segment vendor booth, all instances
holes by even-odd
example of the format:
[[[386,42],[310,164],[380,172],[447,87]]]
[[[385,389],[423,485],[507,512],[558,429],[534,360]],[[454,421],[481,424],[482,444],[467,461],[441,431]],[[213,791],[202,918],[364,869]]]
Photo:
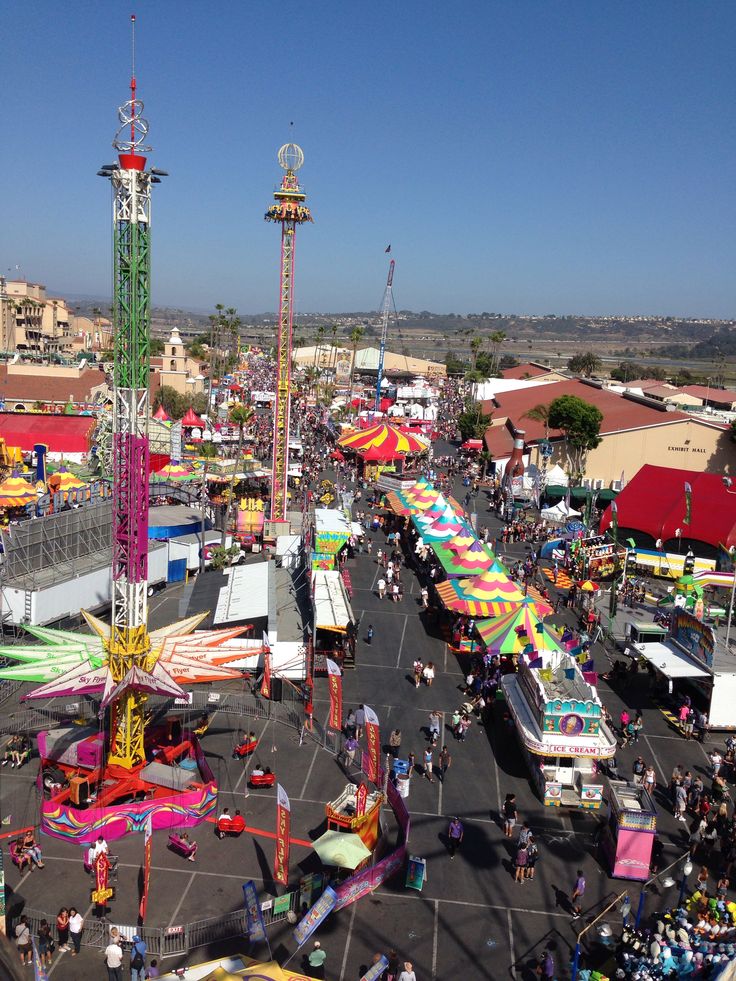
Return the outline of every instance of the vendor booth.
[[[341,575],[337,570],[312,570],[312,598],[314,614],[315,642],[315,672],[321,674],[326,672],[325,658],[331,658],[342,668],[355,666],[355,621],[349,597]]]
[[[357,835],[368,849],[372,852],[376,845],[380,834],[380,809],[385,799],[383,794],[376,790],[369,791],[365,784],[357,786],[349,782],[338,798],[325,804],[328,832],[341,832]]]
[[[545,805],[597,809],[601,807],[603,799],[603,783],[597,771],[597,761],[612,758],[616,751],[616,739],[603,720],[601,703],[593,687],[585,681],[579,667],[572,657],[560,652],[551,652],[542,658],[545,667],[535,668],[521,662],[517,673],[504,675],[501,683],[522,749],[539,793]]]
[[[610,780],[609,784],[608,803],[608,816],[601,838],[601,849],[608,862],[611,876],[617,878],[645,881],[649,879],[653,845],[656,833],[656,808],[650,795],[644,787],[623,781]]]

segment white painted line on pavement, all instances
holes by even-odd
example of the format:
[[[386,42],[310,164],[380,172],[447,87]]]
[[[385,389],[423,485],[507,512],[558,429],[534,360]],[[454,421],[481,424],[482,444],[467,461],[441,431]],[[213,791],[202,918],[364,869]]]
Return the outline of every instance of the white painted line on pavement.
[[[647,735],[644,735],[643,738],[647,745],[657,768],[659,770],[662,777],[662,782],[666,789],[669,785],[669,777],[668,777],[652,747]]]
[[[439,909],[439,903],[437,899],[434,899],[434,920],[433,941],[432,956],[431,977],[432,981],[436,981],[437,975],[437,963],[438,941]]]
[[[168,924],[169,929],[173,925],[178,915],[185,898],[192,884],[197,873],[196,871],[191,873],[189,881],[182,892],[181,896]]]
[[[438,897],[434,902],[460,906],[482,910],[489,910],[508,911],[512,913],[531,914],[566,919],[569,923],[570,917],[569,913],[558,912],[547,909],[535,909],[511,907],[506,906],[449,899]],[[372,895],[381,895],[393,899],[401,898],[406,899],[410,898],[421,901],[423,897],[417,893],[410,896],[403,893],[400,898],[394,893],[377,889]]]
[[[509,939],[510,965],[510,973],[512,977],[516,977],[515,961],[516,961],[513,929],[511,913],[511,909],[507,909],[507,915]]]
[[[355,916],[357,907],[357,903],[353,903],[349,926],[346,941],[340,973],[339,981],[344,981],[347,963],[348,954],[351,941],[352,934]]]
[[[404,624],[402,630],[400,642],[397,655],[396,668],[400,666],[401,657],[405,634],[408,621],[408,614],[404,614]]]
[[[308,782],[311,776],[315,761],[316,761],[317,755],[322,747],[318,743],[314,750],[312,759],[310,764],[302,788],[301,793],[302,797],[306,790]],[[328,712],[323,722],[323,727],[325,727],[330,714]]]

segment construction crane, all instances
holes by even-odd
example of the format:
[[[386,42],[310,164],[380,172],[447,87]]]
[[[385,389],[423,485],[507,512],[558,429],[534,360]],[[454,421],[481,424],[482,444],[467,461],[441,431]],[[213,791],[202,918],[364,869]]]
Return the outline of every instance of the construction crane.
[[[381,313],[382,323],[382,328],[379,353],[378,370],[376,389],[375,405],[374,408],[375,412],[380,412],[382,382],[384,366],[384,360],[387,338],[389,317],[392,304],[392,286],[395,264],[395,260],[391,259],[389,265],[388,277],[383,300]]]

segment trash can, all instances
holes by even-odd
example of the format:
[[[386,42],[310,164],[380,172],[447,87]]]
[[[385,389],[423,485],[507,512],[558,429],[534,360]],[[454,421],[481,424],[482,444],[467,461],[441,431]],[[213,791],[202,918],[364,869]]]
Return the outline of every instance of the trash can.
[[[396,784],[399,795],[403,798],[409,798],[410,782],[410,777],[406,774],[396,774]]]

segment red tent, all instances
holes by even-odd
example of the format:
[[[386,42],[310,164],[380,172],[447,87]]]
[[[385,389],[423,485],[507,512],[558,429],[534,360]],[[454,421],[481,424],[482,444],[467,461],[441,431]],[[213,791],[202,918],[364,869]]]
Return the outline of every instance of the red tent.
[[[169,421],[170,419],[163,406],[164,405],[160,405],[156,411],[153,416],[154,419],[161,421]]]
[[[676,539],[675,530],[681,529],[682,543],[703,542],[716,548],[720,545],[729,548],[736,545],[736,492],[731,493],[724,484],[722,475],[715,473],[699,473],[686,470],[648,465],[644,465],[619,494],[616,500],[619,528],[642,532],[665,542]],[[692,488],[690,522],[685,524],[687,513],[685,487],[686,482]],[[611,525],[611,506],[605,510],[600,529],[605,530]]]
[[[197,416],[190,407],[184,417],[182,418],[181,423],[183,427],[195,427],[204,428],[205,424],[204,421]]]
[[[480,439],[468,439],[462,444],[460,448],[467,451],[481,451],[483,448],[483,441]]]

